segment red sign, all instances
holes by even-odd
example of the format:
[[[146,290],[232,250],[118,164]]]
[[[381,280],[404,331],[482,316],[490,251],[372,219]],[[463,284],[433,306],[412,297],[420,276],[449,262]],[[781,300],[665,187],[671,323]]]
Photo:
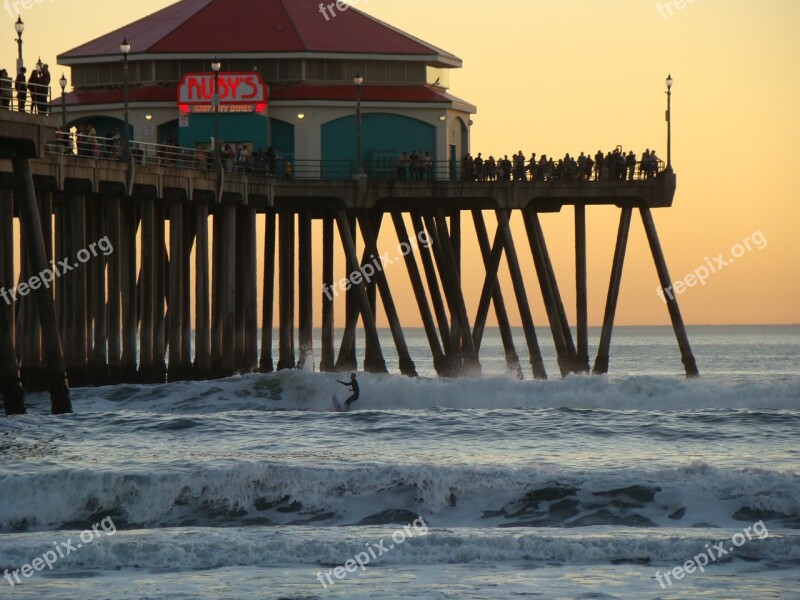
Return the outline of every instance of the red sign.
[[[268,89],[257,71],[246,73],[220,73],[218,77],[218,87],[220,99],[220,112],[263,112],[267,106]],[[213,73],[191,73],[185,74],[178,89],[178,102],[181,112],[213,112],[213,102],[215,87],[215,78]]]

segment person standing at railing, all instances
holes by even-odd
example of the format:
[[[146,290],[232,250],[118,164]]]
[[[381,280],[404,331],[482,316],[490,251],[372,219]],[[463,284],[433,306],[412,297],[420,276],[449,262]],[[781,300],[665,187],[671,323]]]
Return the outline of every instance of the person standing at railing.
[[[28,79],[28,89],[30,97],[30,112],[33,113],[38,112],[40,104],[40,74],[38,70],[34,69]]]
[[[27,99],[27,89],[28,91],[26,75],[27,70],[25,67],[21,67],[16,78],[15,85],[15,89],[17,93],[17,111],[24,112]]]
[[[628,180],[633,182],[635,175],[635,171],[637,163],[637,158],[631,149],[626,157],[626,164],[628,172]]]
[[[13,95],[12,88],[12,82],[6,69],[2,69],[0,72],[0,108],[9,109]]]
[[[37,109],[40,114],[49,114],[49,88],[51,80],[51,76],[48,64],[43,64],[41,73],[39,74],[38,103]]]

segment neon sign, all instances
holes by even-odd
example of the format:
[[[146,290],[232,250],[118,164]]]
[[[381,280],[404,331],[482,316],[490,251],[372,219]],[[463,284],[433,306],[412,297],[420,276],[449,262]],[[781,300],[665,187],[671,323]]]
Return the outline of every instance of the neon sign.
[[[268,89],[257,71],[246,73],[219,73],[218,80],[220,101],[219,112],[228,113],[263,112],[267,107]],[[213,101],[215,86],[213,73],[190,73],[183,76],[178,91],[178,103],[181,113],[214,113]]]

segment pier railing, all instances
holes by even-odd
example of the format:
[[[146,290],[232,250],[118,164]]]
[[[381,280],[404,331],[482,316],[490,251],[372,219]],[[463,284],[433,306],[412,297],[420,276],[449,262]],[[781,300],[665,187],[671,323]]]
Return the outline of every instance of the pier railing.
[[[11,110],[36,114],[49,115],[51,112],[51,88],[45,85],[25,83],[25,91],[21,97],[17,90],[16,82],[9,78],[0,78],[0,110]]]
[[[638,160],[633,169],[578,169],[553,165],[532,168],[526,163],[524,169],[514,168],[507,172],[501,167],[476,168],[465,165],[464,161],[422,161],[399,164],[396,158],[382,158],[363,162],[363,171],[371,180],[396,182],[407,181],[460,181],[482,183],[504,182],[537,183],[613,181],[639,181],[653,178],[666,169],[662,160],[649,166]],[[319,180],[340,181],[352,179],[357,173],[357,163],[349,160],[305,160],[279,154],[268,156],[258,153],[242,159],[220,155],[221,169],[228,174],[242,174],[289,180]],[[145,143],[131,140],[129,146],[134,164],[214,171],[215,157],[211,150],[183,147],[170,144]],[[47,145],[46,153],[53,155],[65,155],[93,161],[123,161],[123,142],[118,135],[112,138],[56,131],[56,142]]]

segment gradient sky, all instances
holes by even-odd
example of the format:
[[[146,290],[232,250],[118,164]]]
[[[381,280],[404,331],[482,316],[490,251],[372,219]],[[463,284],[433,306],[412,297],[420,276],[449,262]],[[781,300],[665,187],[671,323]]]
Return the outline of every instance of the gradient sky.
[[[690,324],[800,323],[800,204],[798,134],[800,130],[800,3],[795,0],[686,0],[678,10],[673,3],[644,0],[573,0],[558,2],[523,0],[489,3],[476,0],[360,0],[358,8],[463,58],[465,67],[451,74],[451,92],[477,105],[472,148],[486,155],[522,151],[558,155],[611,149],[618,144],[639,154],[650,147],[666,158],[665,77],[673,74],[673,163],[679,179],[675,207],[654,212],[673,281],[681,278],[721,253],[730,259],[732,247],[758,231],[768,243],[765,249],[749,251],[706,281],[678,296],[685,321]],[[25,61],[30,66],[40,57],[51,65],[54,82],[64,70],[56,64],[56,55],[172,3],[161,0],[118,1],[46,0],[20,12],[25,23]],[[617,321],[621,325],[669,323],[667,309],[655,293],[658,281],[638,214],[634,215]],[[619,211],[597,207],[588,211],[590,324],[601,324]],[[564,299],[572,315],[574,306],[572,210],[566,209],[559,215],[544,215],[542,219]],[[465,236],[465,286],[470,313],[474,313],[483,280],[467,276],[482,264],[471,237]],[[0,67],[13,67],[16,51],[12,17],[3,6],[0,23],[7,33],[0,51]],[[520,245],[538,325],[546,322],[539,294],[534,292],[531,254]],[[419,324],[409,287],[399,283],[396,289],[404,322]],[[394,236],[381,236],[381,247],[394,248]],[[525,230],[518,221],[514,228],[522,235]]]

